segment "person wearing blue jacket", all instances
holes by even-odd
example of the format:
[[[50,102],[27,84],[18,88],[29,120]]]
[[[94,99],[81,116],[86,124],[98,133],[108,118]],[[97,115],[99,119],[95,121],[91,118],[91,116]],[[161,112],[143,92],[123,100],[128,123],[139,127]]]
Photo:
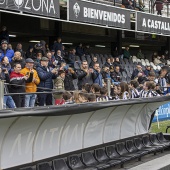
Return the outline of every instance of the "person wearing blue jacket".
[[[93,82],[94,83],[96,83],[100,85],[100,87],[103,87],[103,83],[102,79],[103,79],[101,72],[101,70],[99,65],[100,64],[96,62],[95,64],[94,62],[94,67],[93,65],[94,70],[92,74]]]
[[[51,92],[53,88],[53,84],[52,79],[55,79],[56,78],[57,70],[55,68],[52,70],[51,71],[49,67],[48,66],[48,62],[49,62],[48,58],[44,57],[43,56],[40,62],[40,66],[39,64],[36,69],[39,77],[40,78],[40,82],[38,86],[37,85],[38,92]],[[38,98],[39,106],[44,106],[44,104],[48,105],[52,105],[52,94],[38,94]]]
[[[10,62],[11,62],[14,55],[14,51],[10,49],[7,48],[8,43],[7,40],[2,40],[1,43],[0,56],[0,62],[4,56],[7,56],[9,61]]]

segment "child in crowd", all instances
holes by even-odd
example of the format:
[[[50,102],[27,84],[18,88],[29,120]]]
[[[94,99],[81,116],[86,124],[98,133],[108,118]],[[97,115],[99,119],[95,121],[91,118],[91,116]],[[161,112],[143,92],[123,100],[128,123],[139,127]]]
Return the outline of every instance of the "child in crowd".
[[[85,93],[90,93],[91,89],[91,85],[88,83],[84,84],[86,85],[82,85],[82,92]]]
[[[129,87],[131,92],[131,98],[139,98],[140,96],[139,92],[138,92],[137,88],[139,85],[139,84],[136,80],[132,80],[130,83]]]
[[[59,70],[58,72],[58,76],[54,81],[54,88],[56,91],[63,90],[64,90],[64,85],[65,71],[63,70]],[[55,105],[60,105],[64,104],[65,101],[64,101],[62,93],[60,93],[56,92],[55,94],[54,92]]]
[[[100,96],[100,88],[101,88],[99,84],[95,83],[91,86],[91,92],[95,94],[97,98],[98,97]]]
[[[92,93],[88,94],[88,102],[96,102],[96,95]]]
[[[73,104],[74,103],[73,100],[73,95],[69,92],[67,91],[63,93],[63,98],[65,102],[65,104]]]
[[[107,88],[103,87],[100,89],[100,95],[101,96],[97,97],[97,102],[109,101],[108,93],[107,92]]]

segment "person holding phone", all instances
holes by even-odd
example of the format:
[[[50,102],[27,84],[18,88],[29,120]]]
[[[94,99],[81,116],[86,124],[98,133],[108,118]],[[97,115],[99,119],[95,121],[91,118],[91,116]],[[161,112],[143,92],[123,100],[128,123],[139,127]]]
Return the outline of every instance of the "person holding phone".
[[[35,106],[35,102],[37,95],[35,94],[29,94],[29,93],[35,93],[37,90],[37,86],[40,82],[40,80],[37,72],[34,68],[33,70],[34,62],[31,58],[27,58],[26,61],[25,69],[24,67],[21,71],[21,74],[26,75],[24,76],[32,77],[32,81],[28,82],[26,82],[26,92],[28,93],[26,96],[25,94],[25,107],[33,107]]]
[[[34,74],[30,74],[30,76],[21,74],[21,64],[17,63],[15,64],[14,65],[14,70],[15,71],[11,72],[10,77],[10,93],[24,93],[26,92],[25,89],[25,84],[32,81],[33,75]],[[16,105],[16,107],[25,107],[25,96],[22,94],[20,95],[12,95],[12,97]]]

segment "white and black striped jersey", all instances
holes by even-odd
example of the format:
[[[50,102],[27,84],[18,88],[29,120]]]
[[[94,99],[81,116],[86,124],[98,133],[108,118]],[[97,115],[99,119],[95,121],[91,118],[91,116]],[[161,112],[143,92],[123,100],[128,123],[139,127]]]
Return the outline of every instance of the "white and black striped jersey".
[[[113,100],[120,100],[120,96],[116,95],[117,96],[113,96],[112,99]]]
[[[123,94],[122,99],[127,100],[125,99],[130,99],[130,96],[128,92],[126,90]]]
[[[96,101],[99,102],[109,101],[109,97],[107,96],[99,96],[101,97],[97,97]]]
[[[134,98],[139,98],[140,96],[140,94],[138,90],[134,88],[134,89],[131,90],[131,96],[132,100]]]
[[[153,97],[160,96],[157,92],[152,90],[147,90],[149,91],[142,90],[140,94],[141,99],[142,98]]]

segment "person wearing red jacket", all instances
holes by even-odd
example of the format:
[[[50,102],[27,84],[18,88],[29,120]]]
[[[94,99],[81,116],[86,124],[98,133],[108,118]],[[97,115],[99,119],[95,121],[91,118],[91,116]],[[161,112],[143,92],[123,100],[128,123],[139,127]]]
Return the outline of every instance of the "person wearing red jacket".
[[[157,15],[162,15],[163,5],[163,3],[168,2],[165,0],[156,0],[154,4],[154,7],[156,4]]]
[[[24,75],[20,73],[21,69],[21,64],[16,63],[15,65],[14,63],[14,70],[15,71],[11,72],[10,77],[10,82],[11,86],[10,87],[10,93],[24,93],[25,91],[25,83],[32,82],[33,76],[33,74],[28,75],[24,76]],[[12,95],[12,97],[16,105],[16,107],[24,107],[25,105],[25,96],[23,95]]]

